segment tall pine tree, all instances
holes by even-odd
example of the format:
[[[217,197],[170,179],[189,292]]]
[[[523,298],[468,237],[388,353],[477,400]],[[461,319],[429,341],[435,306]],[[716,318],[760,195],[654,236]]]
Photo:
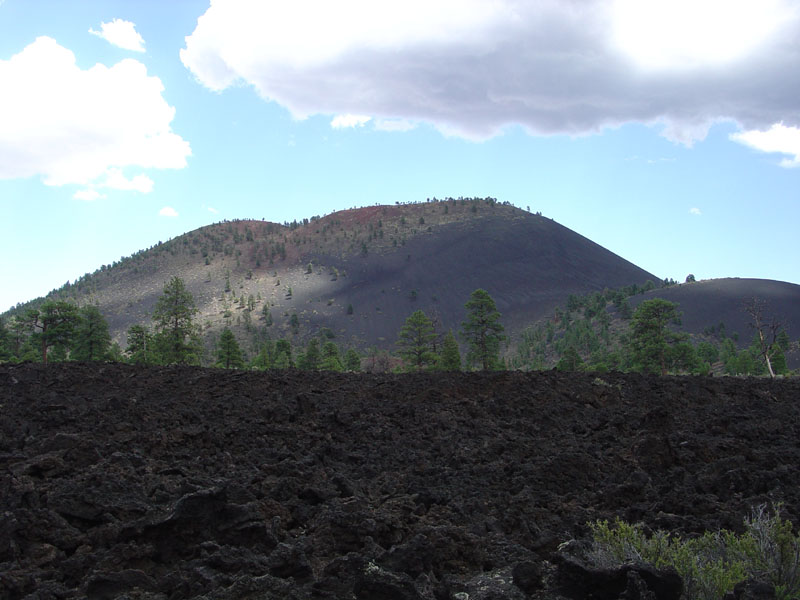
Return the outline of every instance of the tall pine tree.
[[[157,331],[155,340],[161,361],[165,364],[199,364],[201,347],[197,330],[193,320],[197,311],[192,294],[187,290],[183,281],[179,277],[174,277],[165,285],[163,293],[157,302],[153,316]]]
[[[409,316],[400,331],[397,343],[399,347],[399,354],[410,368],[420,371],[427,366],[432,365],[435,361],[436,357],[433,351],[433,345],[435,338],[435,334],[432,322],[423,311],[417,310]]]
[[[462,368],[462,361],[457,341],[451,329],[446,335],[443,341],[442,349],[438,364],[438,369],[445,371],[460,371]]]
[[[486,370],[500,368],[499,350],[501,341],[506,340],[503,334],[504,328],[499,321],[501,314],[497,311],[495,303],[487,291],[478,288],[471,295],[465,306],[467,310],[467,318],[462,324],[462,335],[469,347],[466,359],[470,365],[478,364],[482,370]]]
[[[108,324],[97,306],[93,305],[86,305],[80,309],[80,320],[75,330],[72,354],[71,358],[80,361],[99,361],[108,359],[111,342]]]
[[[32,337],[34,341],[40,345],[42,359],[45,365],[48,361],[48,350],[53,347],[61,347],[63,356],[72,343],[75,327],[80,319],[77,306],[68,302],[47,300],[37,309],[29,310],[26,317],[33,331]]]
[[[217,359],[216,366],[221,368],[230,369],[234,368],[238,369],[244,367],[244,362],[242,353],[234,334],[227,326],[223,331],[217,343]]]

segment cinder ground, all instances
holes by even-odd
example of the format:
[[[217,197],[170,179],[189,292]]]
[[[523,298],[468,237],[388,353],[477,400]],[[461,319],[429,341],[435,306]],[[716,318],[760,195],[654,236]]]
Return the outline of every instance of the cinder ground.
[[[767,501],[784,501],[784,515],[797,523],[799,512],[800,381],[511,372],[484,374],[386,375],[229,372],[195,368],[145,368],[122,365],[0,365],[0,598],[149,598],[316,598],[357,599],[561,598],[553,575],[560,542],[587,537],[586,521],[616,516],[687,534],[722,527],[738,529],[752,506]]]

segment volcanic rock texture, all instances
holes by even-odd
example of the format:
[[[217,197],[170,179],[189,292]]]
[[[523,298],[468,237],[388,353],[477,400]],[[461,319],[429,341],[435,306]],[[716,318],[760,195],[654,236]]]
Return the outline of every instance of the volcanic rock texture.
[[[723,527],[739,530],[751,507],[766,501],[784,501],[784,516],[794,521],[800,513],[800,407],[800,381],[788,380],[535,373],[381,375],[236,372],[177,367],[149,368],[118,365],[0,365],[0,598],[275,599],[319,598],[388,600],[425,599],[556,598],[581,594],[562,582],[574,565],[559,558],[559,543],[587,537],[586,521],[616,516],[687,534]],[[652,573],[628,574],[643,591]]]

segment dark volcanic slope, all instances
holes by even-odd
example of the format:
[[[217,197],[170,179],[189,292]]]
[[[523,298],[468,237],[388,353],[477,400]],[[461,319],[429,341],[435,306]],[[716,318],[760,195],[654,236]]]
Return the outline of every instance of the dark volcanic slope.
[[[508,207],[497,207],[494,214],[435,227],[431,233],[411,238],[405,245],[365,256],[356,255],[343,258],[311,254],[314,262],[337,267],[348,274],[346,281],[340,280],[329,293],[335,305],[353,304],[357,314],[349,317],[338,311],[327,311],[323,308],[309,318],[310,331],[325,326],[371,344],[385,340],[393,343],[407,316],[417,308],[439,317],[442,328],[458,330],[464,318],[464,304],[475,289],[484,288],[492,295],[503,317],[502,322],[512,335],[525,326],[548,315],[571,294],[582,294],[654,280],[658,278],[580,235],[549,219]]]
[[[800,337],[800,285],[771,280],[739,278],[723,278],[706,280],[655,290],[631,299],[632,306],[654,297],[659,297],[679,304],[679,310],[683,313],[681,329],[691,333],[701,333],[704,328],[724,323],[728,334],[738,331],[741,344],[748,345],[752,339],[754,331],[749,325],[751,318],[744,309],[744,303],[755,297],[765,302],[764,316],[769,320],[774,317],[783,322],[790,339],[794,340]]]
[[[799,513],[800,382],[717,378],[650,378],[637,375],[566,375],[553,372],[392,376],[269,374],[179,368],[143,369],[130,366],[60,365],[0,366],[0,491],[0,598],[52,598],[267,598],[450,599],[463,590],[473,598],[555,598],[534,593],[559,542],[585,532],[586,520],[614,515],[684,532],[738,526],[751,506],[769,499],[786,501],[786,516],[795,520]]]

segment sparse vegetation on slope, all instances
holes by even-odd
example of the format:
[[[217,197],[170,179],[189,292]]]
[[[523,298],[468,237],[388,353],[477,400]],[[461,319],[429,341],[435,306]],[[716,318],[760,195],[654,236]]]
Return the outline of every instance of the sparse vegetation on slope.
[[[231,329],[245,354],[255,356],[266,339],[290,338],[303,346],[324,327],[333,331],[341,347],[391,349],[398,330],[410,312],[423,309],[442,331],[460,328],[464,298],[478,286],[488,290],[495,298],[509,336],[550,310],[570,294],[647,279],[649,274],[550,220],[489,198],[432,199],[428,202],[405,205],[364,207],[282,224],[259,221],[233,221],[207,226],[149,248],[80,277],[49,295],[50,299],[68,301],[79,306],[96,303],[108,323],[113,341],[126,348],[128,330],[135,325],[149,324],[159,296],[172,276],[181,278],[199,310],[195,318],[204,342],[204,361],[213,363],[216,339],[226,327]],[[19,316],[42,299],[16,307],[6,318]]]

